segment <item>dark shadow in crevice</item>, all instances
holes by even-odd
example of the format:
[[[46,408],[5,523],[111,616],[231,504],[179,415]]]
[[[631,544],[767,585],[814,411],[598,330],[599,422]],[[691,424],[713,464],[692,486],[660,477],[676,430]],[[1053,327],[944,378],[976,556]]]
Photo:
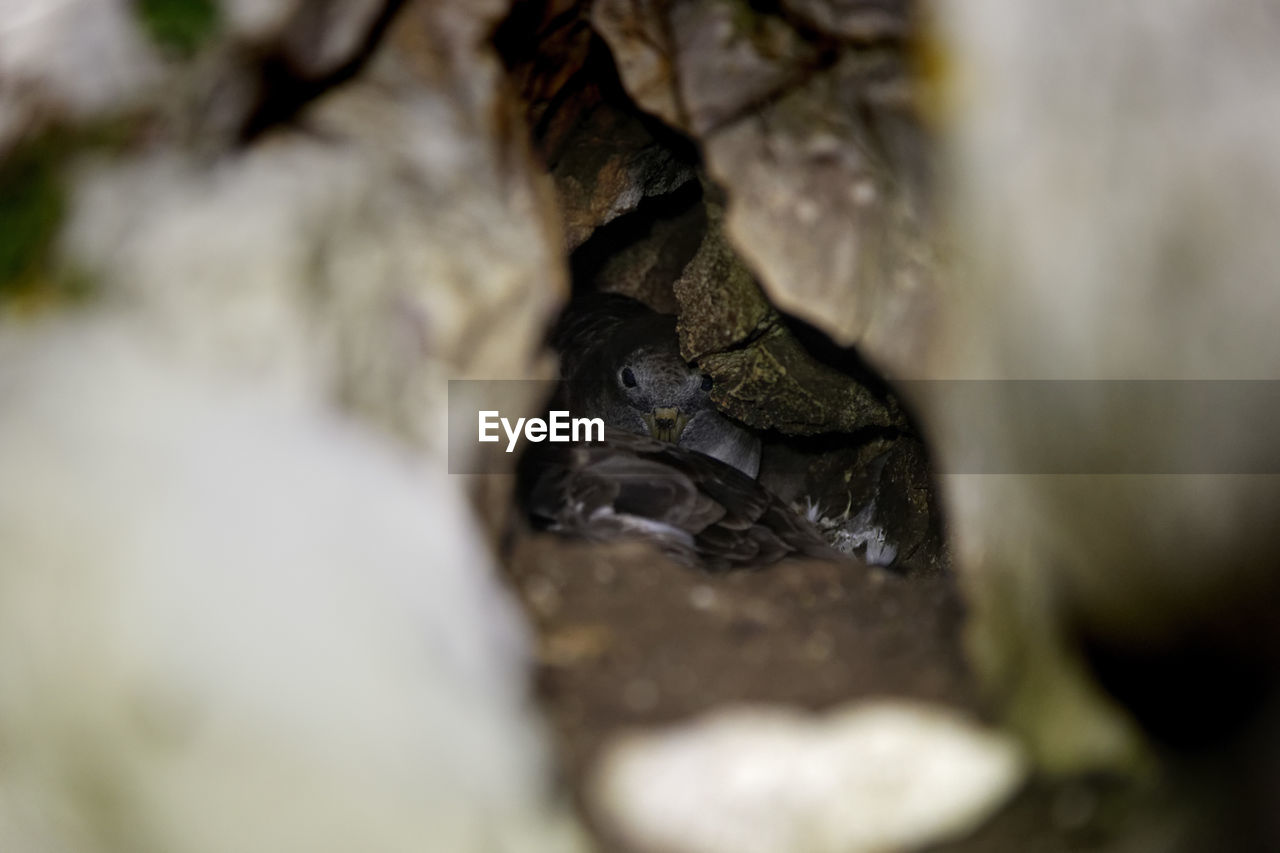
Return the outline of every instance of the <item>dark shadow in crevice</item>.
[[[524,66],[537,66],[540,60],[546,61],[545,51],[547,42],[572,41],[573,35],[586,31],[589,42],[581,67],[562,82],[530,122],[529,130],[535,149],[543,154],[548,170],[556,168],[559,151],[547,148],[547,136],[563,109],[568,108],[587,91],[591,91],[594,105],[583,111],[577,121],[582,122],[596,109],[609,110],[632,117],[641,124],[652,138],[679,160],[694,165],[701,163],[701,156],[695,143],[686,136],[640,108],[625,90],[609,47],[593,30],[579,5],[543,21],[544,3],[522,2],[515,5],[508,16],[495,30],[491,41],[508,72],[514,74]]]
[[[354,78],[362,69],[380,44],[396,15],[404,5],[405,0],[386,0],[384,7],[370,27],[359,47],[348,60],[331,72],[317,77],[308,76],[302,73],[281,53],[266,53],[260,61],[258,75],[260,86],[257,102],[242,126],[239,135],[239,142],[243,145],[249,144],[273,127],[289,122],[308,104],[326,92]]]
[[[1255,726],[1264,710],[1274,707],[1276,697],[1270,666],[1248,654],[1187,634],[1161,645],[1141,648],[1110,641],[1081,629],[1082,648],[1089,665],[1103,688],[1137,717],[1147,734],[1163,745],[1186,755],[1207,754],[1221,750]]]
[[[913,434],[920,435],[915,426],[917,422],[903,400],[895,393],[890,382],[883,377],[854,347],[841,346],[819,328],[796,316],[779,311],[785,326],[810,356],[820,363],[855,380],[881,401],[895,400],[907,415]]]
[[[655,224],[687,214],[702,203],[702,190],[699,182],[694,178],[671,193],[646,198],[636,209],[596,228],[590,237],[570,255],[570,267],[575,297],[594,290],[598,274],[610,259],[649,236]],[[666,259],[677,272],[691,259],[701,240],[701,234],[691,235],[686,247],[687,257],[675,257]]]
[[[594,78],[599,86],[603,97],[603,102],[613,109],[628,113],[637,119],[657,143],[669,151],[675,159],[700,169],[702,164],[701,151],[694,140],[638,106],[625,90],[612,55],[604,41],[598,36],[594,36],[592,51]]]

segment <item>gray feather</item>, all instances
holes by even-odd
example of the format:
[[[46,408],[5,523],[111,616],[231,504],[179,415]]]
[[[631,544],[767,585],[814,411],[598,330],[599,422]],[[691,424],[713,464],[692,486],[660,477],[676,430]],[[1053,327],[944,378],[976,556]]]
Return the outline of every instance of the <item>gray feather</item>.
[[[638,537],[654,541],[673,557],[686,564],[718,569],[762,566],[792,555],[835,556],[818,530],[751,478],[714,458],[655,439],[616,430],[607,430],[604,443],[573,445],[545,443],[532,447],[526,460],[531,486],[527,503],[534,518],[556,531],[597,540]]]

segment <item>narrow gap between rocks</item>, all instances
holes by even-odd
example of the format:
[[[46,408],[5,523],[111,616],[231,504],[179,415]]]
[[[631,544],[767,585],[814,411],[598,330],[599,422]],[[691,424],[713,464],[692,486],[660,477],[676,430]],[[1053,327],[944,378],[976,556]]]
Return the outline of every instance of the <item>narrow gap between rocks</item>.
[[[731,392],[720,411],[761,438],[760,484],[798,514],[807,514],[840,552],[825,560],[789,558],[771,566],[719,573],[669,560],[651,542],[624,536],[594,542],[545,532],[523,522],[507,548],[506,567],[539,633],[539,696],[553,723],[571,786],[605,849],[625,849],[587,803],[588,779],[605,743],[629,728],[687,720],[711,710],[756,702],[823,710],[860,698],[897,697],[930,701],[982,716],[983,710],[961,655],[962,606],[951,575],[925,445],[890,387],[854,349],[840,347],[818,328],[775,310],[723,233],[724,194],[708,177],[694,144],[644,113],[624,94],[604,44],[569,13],[539,24],[533,4],[518,7],[496,36],[516,89],[522,92],[534,143],[555,180],[565,230],[575,306],[595,293],[621,294],[680,321],[681,339],[720,338],[721,345],[690,361]],[[786,357],[794,382],[773,398],[742,372]],[[836,412],[852,398],[869,400],[867,423],[851,425]],[[751,320],[736,337],[722,324],[727,316]],[[562,65],[577,60],[577,72],[566,76]],[[868,530],[882,538],[869,545]]]

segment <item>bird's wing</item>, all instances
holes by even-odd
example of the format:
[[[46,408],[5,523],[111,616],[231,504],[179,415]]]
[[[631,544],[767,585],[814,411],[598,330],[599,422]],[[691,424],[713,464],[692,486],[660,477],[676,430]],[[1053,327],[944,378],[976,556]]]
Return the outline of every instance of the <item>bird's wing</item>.
[[[829,556],[834,554],[817,529],[751,478],[711,457],[647,437],[609,430],[603,443],[574,445],[546,443],[531,449],[526,459],[527,504],[535,520],[563,533],[599,540],[635,536],[655,541],[680,561],[715,570],[766,565],[790,555]]]

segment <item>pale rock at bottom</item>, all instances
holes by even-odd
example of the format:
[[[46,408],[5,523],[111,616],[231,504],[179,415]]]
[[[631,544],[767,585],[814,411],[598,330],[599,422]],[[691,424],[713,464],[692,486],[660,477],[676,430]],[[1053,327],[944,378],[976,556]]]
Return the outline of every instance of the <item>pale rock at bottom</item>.
[[[960,836],[974,829],[1002,805],[1024,779],[1026,764],[1012,739],[980,727],[947,708],[884,700],[848,705],[821,716],[781,707],[744,707],[725,710],[669,730],[624,735],[607,748],[596,769],[591,794],[596,809],[615,830],[641,850],[671,853],[841,853],[907,848]]]

